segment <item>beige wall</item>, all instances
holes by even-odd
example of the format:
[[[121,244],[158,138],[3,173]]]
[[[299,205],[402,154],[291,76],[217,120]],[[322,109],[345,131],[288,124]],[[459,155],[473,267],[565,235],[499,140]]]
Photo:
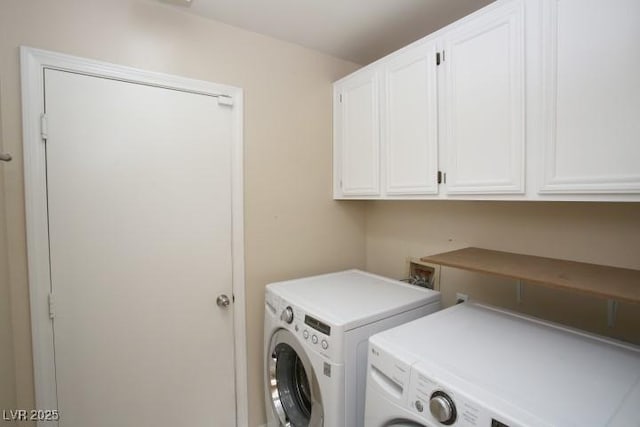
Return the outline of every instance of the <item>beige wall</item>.
[[[245,162],[247,326],[250,426],[264,422],[262,395],[263,286],[271,281],[351,267],[366,267],[371,271],[397,277],[405,276],[406,259],[470,245],[636,268],[640,267],[640,204],[449,202],[335,202],[331,200],[331,82],[354,70],[357,66],[296,46],[179,12],[150,0],[1,0],[0,5],[0,115],[0,146],[14,155],[16,161],[0,166],[0,346],[0,404],[12,407],[33,408],[33,390],[24,219],[20,119],[18,46],[25,45],[245,88]],[[638,306],[621,305],[616,328],[606,328],[606,307],[602,300],[526,285],[523,304],[516,305],[514,284],[452,269],[443,269],[442,286],[446,303],[453,303],[457,289],[474,297],[640,343]],[[6,242],[3,234],[6,214]]]
[[[154,1],[138,0],[1,0],[0,5],[0,88],[4,147],[16,157],[10,165],[4,165],[8,232],[10,285],[14,336],[17,407],[33,408],[33,391],[23,197],[18,46],[25,45],[121,64],[242,87],[245,91],[245,178],[246,290],[250,425],[255,426],[264,421],[262,386],[263,292],[265,284],[271,281],[351,267],[364,267],[364,205],[333,202],[331,198],[331,83],[355,69],[355,65],[294,45],[186,14]],[[2,262],[4,250],[0,234],[0,297],[6,302],[6,269]],[[6,334],[4,326],[8,314],[5,302],[0,304],[0,334]],[[0,359],[2,374],[10,362],[2,352]],[[4,335],[0,335],[4,352]]]
[[[640,269],[640,203],[592,203],[416,201],[394,202],[370,202],[366,211],[367,270],[399,278],[406,275],[407,259],[472,246],[630,268]],[[441,272],[441,287],[445,304],[454,304],[456,291],[466,293],[472,298],[640,344],[640,304],[620,304],[615,328],[608,329],[606,300],[580,294],[525,284],[522,304],[516,302],[515,282],[444,267]]]

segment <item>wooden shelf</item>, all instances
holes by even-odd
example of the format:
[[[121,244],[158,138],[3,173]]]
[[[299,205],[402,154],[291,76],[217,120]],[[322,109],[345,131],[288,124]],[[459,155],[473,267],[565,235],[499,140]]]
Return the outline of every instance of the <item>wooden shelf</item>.
[[[636,270],[564,260],[518,254],[470,247],[463,249],[424,257],[420,259],[426,262],[520,280],[530,283],[582,292],[613,300],[640,303],[640,270]]]

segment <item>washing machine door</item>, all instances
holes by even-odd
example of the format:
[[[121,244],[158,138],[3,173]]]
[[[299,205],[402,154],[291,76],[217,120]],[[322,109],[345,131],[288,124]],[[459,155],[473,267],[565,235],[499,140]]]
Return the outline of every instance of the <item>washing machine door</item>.
[[[280,329],[272,336],[267,357],[267,379],[272,409],[281,425],[287,427],[317,427],[323,425],[323,413],[322,398],[317,379],[307,354],[295,336],[286,329]]]

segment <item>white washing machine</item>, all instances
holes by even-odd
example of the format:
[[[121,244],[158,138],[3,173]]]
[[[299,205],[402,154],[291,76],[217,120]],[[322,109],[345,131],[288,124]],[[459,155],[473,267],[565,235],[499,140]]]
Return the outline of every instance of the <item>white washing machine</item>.
[[[270,284],[266,287],[265,304],[265,391],[268,426],[354,427],[363,425],[368,341],[370,335],[437,311],[440,307],[440,293],[357,270],[341,272]]]
[[[470,303],[464,303],[370,337],[365,426],[370,427],[411,426],[536,427],[595,427],[612,426],[625,427],[640,426],[640,348],[506,311]]]

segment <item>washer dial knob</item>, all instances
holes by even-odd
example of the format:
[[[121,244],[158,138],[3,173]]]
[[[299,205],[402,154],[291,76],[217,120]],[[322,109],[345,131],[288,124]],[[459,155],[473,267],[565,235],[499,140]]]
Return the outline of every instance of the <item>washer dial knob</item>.
[[[294,316],[293,310],[292,310],[291,306],[287,306],[283,311],[280,317],[281,319],[282,320],[289,324],[291,324],[293,320]]]
[[[456,410],[455,405],[451,398],[445,393],[441,391],[436,391],[431,396],[429,404],[429,408],[432,416],[442,424],[446,425],[450,425],[454,423],[456,419]]]

